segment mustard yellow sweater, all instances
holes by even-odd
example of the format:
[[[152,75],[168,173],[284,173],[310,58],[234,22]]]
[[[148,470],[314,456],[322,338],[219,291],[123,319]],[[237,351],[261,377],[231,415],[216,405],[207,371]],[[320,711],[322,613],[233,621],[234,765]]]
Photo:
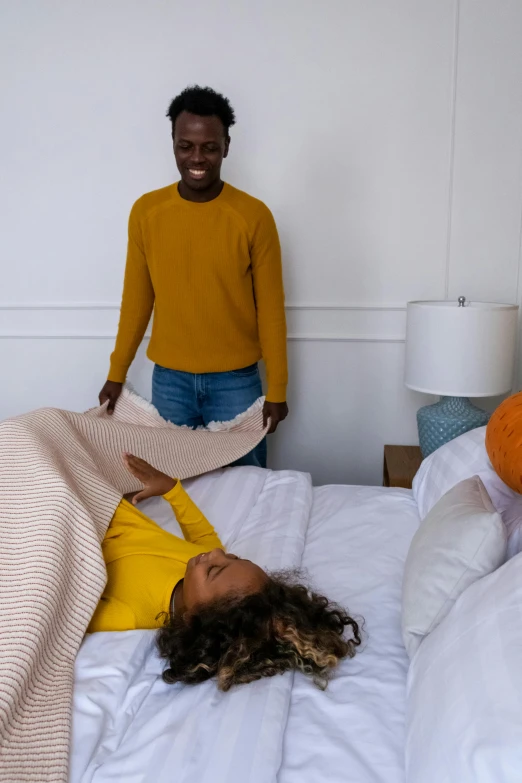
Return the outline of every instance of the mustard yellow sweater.
[[[205,203],[190,202],[180,197],[177,184],[145,194],[134,205],[130,214],[127,258],[119,327],[115,349],[111,357],[109,380],[123,382],[144,334],[154,307],[154,317],[148,356],[154,362],[168,368],[193,373],[221,372],[239,369],[264,358],[267,371],[267,401],[285,402],[287,379],[286,332],[280,246],[275,222],[269,210],[262,202],[227,184],[216,199]]]
[[[175,487],[164,497],[171,505],[184,536],[185,541],[163,529],[126,500],[122,500],[115,513],[102,544],[102,549],[108,576],[106,587],[88,629],[89,632],[106,631],[121,631],[142,628],[156,628],[162,624],[163,618],[157,616],[164,612],[169,612],[172,593],[177,583],[184,577],[188,561],[191,557],[218,547],[224,548],[213,528],[182,487],[178,481]]]

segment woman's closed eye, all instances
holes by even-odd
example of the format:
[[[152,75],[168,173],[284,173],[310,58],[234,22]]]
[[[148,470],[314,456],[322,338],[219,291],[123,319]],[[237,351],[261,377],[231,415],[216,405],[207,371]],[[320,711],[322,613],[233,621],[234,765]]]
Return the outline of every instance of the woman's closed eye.
[[[224,565],[211,565],[208,570],[207,573],[207,577],[214,578],[223,570],[228,566]]]

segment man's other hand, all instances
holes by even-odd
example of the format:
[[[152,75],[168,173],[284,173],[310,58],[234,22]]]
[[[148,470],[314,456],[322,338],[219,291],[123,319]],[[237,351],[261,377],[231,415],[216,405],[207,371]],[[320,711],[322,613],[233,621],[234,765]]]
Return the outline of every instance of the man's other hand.
[[[278,426],[278,424],[286,418],[288,414],[288,406],[286,402],[280,402],[278,403],[265,401],[263,409],[263,424],[265,428],[270,420],[270,425],[267,434],[271,434],[275,432]]]

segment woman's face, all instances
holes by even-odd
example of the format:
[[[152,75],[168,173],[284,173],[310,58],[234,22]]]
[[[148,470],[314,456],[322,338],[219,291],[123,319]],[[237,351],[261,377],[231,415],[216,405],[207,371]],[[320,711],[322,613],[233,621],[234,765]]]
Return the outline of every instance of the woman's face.
[[[183,583],[183,599],[184,609],[190,613],[207,603],[220,599],[231,593],[246,595],[260,591],[268,578],[265,572],[258,566],[250,561],[239,558],[235,555],[226,553],[220,549],[215,549],[209,552],[201,554],[189,560]]]

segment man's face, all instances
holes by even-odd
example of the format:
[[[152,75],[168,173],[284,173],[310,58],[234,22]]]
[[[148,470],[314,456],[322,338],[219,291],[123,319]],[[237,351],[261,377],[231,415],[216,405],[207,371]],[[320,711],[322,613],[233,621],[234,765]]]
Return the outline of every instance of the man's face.
[[[225,131],[221,120],[215,116],[200,116],[184,111],[178,117],[175,123],[173,138],[174,152],[177,166],[185,186],[190,189],[199,192],[207,190],[220,180],[220,172],[223,159],[227,156],[229,147],[229,138],[225,135]]]

